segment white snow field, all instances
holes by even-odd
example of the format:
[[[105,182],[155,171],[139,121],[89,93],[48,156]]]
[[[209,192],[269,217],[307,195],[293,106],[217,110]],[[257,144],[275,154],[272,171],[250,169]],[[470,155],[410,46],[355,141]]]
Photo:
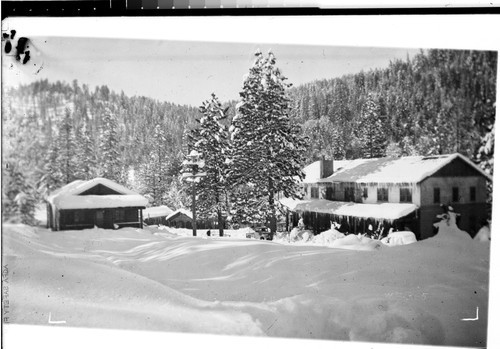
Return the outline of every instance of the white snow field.
[[[44,228],[3,224],[3,264],[9,267],[10,323],[48,326],[48,320],[59,321],[58,326],[220,334],[357,341],[485,347],[486,343],[490,243],[474,241],[461,235],[454,227],[448,227],[436,237],[406,245],[390,247],[378,243],[376,248],[353,248],[351,240],[349,249],[324,246],[320,243],[281,243],[234,237],[214,238],[181,236],[189,231],[159,228],[107,230],[97,228],[80,231],[50,231]]]

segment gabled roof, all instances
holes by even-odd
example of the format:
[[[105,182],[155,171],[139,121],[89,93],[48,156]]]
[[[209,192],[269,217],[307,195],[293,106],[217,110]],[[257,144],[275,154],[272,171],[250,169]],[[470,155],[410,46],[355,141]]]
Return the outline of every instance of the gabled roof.
[[[103,178],[96,178],[88,181],[78,180],[72,182],[53,192],[47,199],[48,202],[61,209],[81,209],[104,208],[127,207],[145,207],[149,201],[146,198],[127,188],[113,181]],[[120,194],[108,195],[79,195],[98,185],[102,185],[111,189]]]
[[[78,195],[100,184],[105,186],[123,195],[133,195],[137,194],[137,193],[111,180],[103,178],[95,178],[90,180],[76,180],[60,188],[52,193],[49,197],[62,194]]]
[[[485,177],[489,180],[492,180],[491,176],[486,173],[469,159],[458,153],[453,154],[430,156],[413,156],[397,158],[386,158],[364,159],[334,161],[334,173],[330,177],[322,179],[318,179],[314,182],[324,183],[329,182],[377,183],[419,183],[456,159],[460,159],[477,171],[481,175]]]
[[[184,209],[178,209],[167,216],[165,220],[167,221],[175,216],[182,214],[183,214],[192,219],[192,212],[188,210]]]

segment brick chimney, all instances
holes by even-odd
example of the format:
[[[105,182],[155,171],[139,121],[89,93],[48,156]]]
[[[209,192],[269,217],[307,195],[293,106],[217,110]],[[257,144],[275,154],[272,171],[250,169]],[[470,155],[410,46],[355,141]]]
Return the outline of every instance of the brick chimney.
[[[323,155],[322,158],[320,161],[320,179],[326,178],[332,175],[334,171],[333,170],[333,160],[326,160]]]

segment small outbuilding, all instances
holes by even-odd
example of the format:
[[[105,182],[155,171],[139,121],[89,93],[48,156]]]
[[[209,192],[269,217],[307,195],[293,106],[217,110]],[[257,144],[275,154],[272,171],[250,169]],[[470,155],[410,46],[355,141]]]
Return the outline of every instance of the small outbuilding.
[[[113,181],[103,178],[96,178],[91,180],[77,180],[68,184],[52,193],[47,199],[47,226],[53,230],[71,230],[92,228],[95,226],[106,229],[116,229],[124,227],[143,227],[142,211],[148,202],[145,197]]]
[[[148,225],[161,225],[159,224],[165,225],[165,221],[168,216],[173,212],[169,207],[163,205],[161,206],[149,207],[144,210],[143,215],[144,222]]]
[[[165,224],[166,225],[170,227],[181,228],[186,228],[191,229],[193,220],[192,217],[192,213],[189,211],[185,209],[178,209],[170,214],[170,215],[166,217]]]

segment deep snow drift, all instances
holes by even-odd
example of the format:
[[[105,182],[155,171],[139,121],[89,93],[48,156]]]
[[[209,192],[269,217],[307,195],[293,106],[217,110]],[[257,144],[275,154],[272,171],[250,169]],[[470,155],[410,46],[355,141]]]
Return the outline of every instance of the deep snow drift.
[[[52,320],[65,321],[64,326],[168,331],[362,341],[440,344],[459,346],[486,346],[488,292],[489,242],[479,242],[453,235],[453,229],[433,238],[403,246],[382,246],[364,251],[340,249],[313,244],[288,244],[241,238],[243,233],[232,232],[230,238],[185,237],[190,231],[157,228],[108,230],[98,229],[54,232],[22,225],[3,225],[3,257],[10,270],[10,323],[48,325],[49,313]],[[477,307],[479,315],[478,321],[462,321],[476,315]]]

